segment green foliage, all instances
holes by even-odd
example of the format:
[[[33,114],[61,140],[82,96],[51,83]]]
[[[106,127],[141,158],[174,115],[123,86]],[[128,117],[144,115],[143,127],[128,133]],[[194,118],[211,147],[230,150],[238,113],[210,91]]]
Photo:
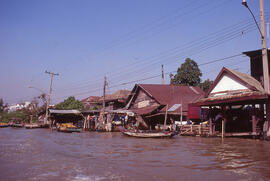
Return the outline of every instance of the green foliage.
[[[205,81],[199,84],[199,86],[203,91],[207,92],[210,87],[213,83],[214,82],[208,79],[205,80]]]
[[[201,81],[200,76],[201,78],[202,74],[196,62],[193,60],[189,58],[188,57],[182,65],[181,63],[181,67],[179,67],[176,74],[175,75],[171,74],[170,75],[171,80],[170,83],[173,84],[185,85],[192,86],[197,86],[199,85]]]
[[[38,119],[38,114],[46,109],[46,94],[41,94],[40,96],[36,97],[34,97],[29,106],[25,108],[15,111],[10,112],[4,111],[4,108],[8,106],[7,105],[6,103],[5,107],[2,99],[0,99],[0,121],[7,122],[11,121],[26,122],[30,122],[30,116],[34,117],[33,118],[32,122],[36,122]],[[42,106],[39,106],[39,104],[41,101]]]
[[[81,111],[83,108],[83,104],[78,100],[77,100],[72,96],[69,97],[69,98],[60,103],[56,105],[56,109],[64,109],[68,110],[72,109],[76,109]]]
[[[2,98],[0,100],[0,113],[4,111],[4,110],[7,105],[8,104],[4,105],[4,102]]]
[[[3,122],[16,121],[22,122],[23,121],[29,120],[29,116],[22,110],[17,110],[19,111],[15,111],[8,113],[9,112],[4,112],[1,114],[2,118],[2,120]]]

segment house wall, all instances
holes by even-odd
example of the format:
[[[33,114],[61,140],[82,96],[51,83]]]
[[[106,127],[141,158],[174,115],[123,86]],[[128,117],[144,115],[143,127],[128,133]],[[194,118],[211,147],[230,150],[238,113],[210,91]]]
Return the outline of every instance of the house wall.
[[[227,75],[224,75],[215,87],[211,92],[211,93],[215,93],[224,91],[228,91],[239,90],[248,89],[247,87],[241,84],[233,79]]]
[[[254,51],[252,52],[247,52],[246,55],[250,57],[250,64],[251,76],[255,78],[257,80],[263,85],[263,74],[262,57],[262,52],[260,51]],[[270,57],[269,54],[270,54],[270,50],[268,50],[268,66],[270,71]],[[270,74],[270,72],[269,71],[269,76]]]
[[[134,101],[131,105],[131,109],[135,109],[147,107],[152,106],[158,106],[159,104],[153,99],[147,95],[144,91],[140,89],[138,92],[138,93]]]

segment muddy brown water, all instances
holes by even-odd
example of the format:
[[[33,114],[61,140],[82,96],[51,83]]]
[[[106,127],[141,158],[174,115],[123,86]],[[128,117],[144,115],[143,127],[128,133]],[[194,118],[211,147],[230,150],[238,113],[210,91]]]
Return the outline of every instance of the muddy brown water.
[[[46,129],[35,129],[31,130],[8,128],[2,128],[0,131],[0,180],[61,180],[65,181],[74,180],[82,181],[129,180],[147,181],[151,180],[174,181],[217,181],[222,181],[237,180],[241,181],[264,180],[270,180],[270,142],[249,139],[227,138],[223,141],[219,138],[182,137],[178,136],[172,139],[142,139],[127,137],[119,133],[99,133],[95,132],[77,133],[68,133],[52,132]]]

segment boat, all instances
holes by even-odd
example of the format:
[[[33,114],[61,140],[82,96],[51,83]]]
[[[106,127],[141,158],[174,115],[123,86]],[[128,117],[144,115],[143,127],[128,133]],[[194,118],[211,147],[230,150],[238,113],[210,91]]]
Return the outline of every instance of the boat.
[[[58,127],[58,131],[62,132],[66,132],[70,133],[73,132],[80,132],[83,130],[79,128],[78,128],[71,123],[64,123],[60,124],[60,126]]]
[[[7,123],[0,122],[0,128],[8,127],[10,125]]]
[[[41,128],[41,126],[37,124],[25,124],[25,128],[27,129],[40,128]]]
[[[14,123],[10,125],[12,126],[10,127],[19,128],[23,128],[25,126],[21,123]]]
[[[121,132],[125,135],[134,137],[143,138],[171,138],[176,135],[178,134],[178,132],[172,131],[151,131],[135,130],[122,130]]]

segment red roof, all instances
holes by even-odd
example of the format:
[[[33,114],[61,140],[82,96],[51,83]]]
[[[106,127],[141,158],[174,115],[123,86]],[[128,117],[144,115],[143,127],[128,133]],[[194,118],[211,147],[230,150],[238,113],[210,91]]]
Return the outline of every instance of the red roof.
[[[99,102],[99,101],[101,97],[99,96],[90,96],[82,100],[80,101],[82,102]]]
[[[181,106],[180,107],[175,105],[176,104],[182,104],[183,106],[182,110],[183,112],[188,110],[188,103],[192,102],[202,97],[203,97],[204,93],[199,87],[189,86],[172,85],[156,84],[139,84],[135,86],[139,86],[142,89],[151,97],[156,100],[159,104],[165,106],[159,111],[161,112],[165,112],[166,110],[166,105],[168,105],[168,109],[172,108],[173,106],[177,108],[172,111],[173,112],[180,112]],[[137,89],[132,89],[135,90]]]
[[[158,108],[161,106],[150,106],[148,107],[142,108],[132,109],[132,111],[139,115],[143,115],[152,113],[153,112]]]

